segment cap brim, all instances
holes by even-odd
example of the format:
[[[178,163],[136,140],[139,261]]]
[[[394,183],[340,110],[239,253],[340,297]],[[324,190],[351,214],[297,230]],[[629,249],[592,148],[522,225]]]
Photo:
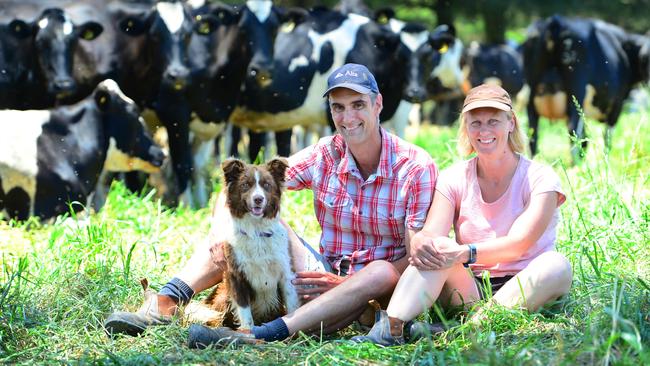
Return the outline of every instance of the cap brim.
[[[509,111],[512,110],[511,106],[502,102],[486,100],[475,101],[470,103],[464,107],[461,113],[464,113],[471,110],[479,108],[489,107],[494,108],[505,111]]]
[[[327,89],[323,95],[323,97],[326,97],[333,89],[340,88],[345,88],[350,89],[362,94],[369,94],[373,91],[371,89],[361,86],[357,84],[349,83],[341,83],[336,85],[335,85]]]

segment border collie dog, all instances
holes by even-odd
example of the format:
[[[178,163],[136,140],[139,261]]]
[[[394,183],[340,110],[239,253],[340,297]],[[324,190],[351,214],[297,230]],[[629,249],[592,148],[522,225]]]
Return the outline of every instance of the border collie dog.
[[[280,202],[287,162],[283,159],[274,159],[263,165],[251,165],[236,159],[228,159],[222,165],[226,189],[227,202],[230,215],[229,219],[224,219],[220,239],[225,243],[224,252],[228,266],[223,281],[209,296],[205,302],[210,308],[224,314],[223,325],[233,328],[250,329],[253,325],[272,320],[298,308],[299,302],[294,286],[291,282],[295,277],[291,261],[288,235],[285,227],[280,223],[279,216]]]

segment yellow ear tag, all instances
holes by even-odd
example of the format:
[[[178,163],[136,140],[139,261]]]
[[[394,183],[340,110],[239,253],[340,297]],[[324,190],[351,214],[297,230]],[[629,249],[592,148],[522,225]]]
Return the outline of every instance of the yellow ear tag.
[[[101,105],[102,105],[106,104],[107,100],[108,99],[104,96],[102,96],[101,98],[100,96],[99,103]]]
[[[380,24],[387,24],[389,19],[388,18],[386,15],[382,15],[378,18],[377,22]]]
[[[202,17],[201,15],[197,15],[195,18],[195,20],[198,21],[196,22],[201,21]]]
[[[131,20],[129,20],[127,24],[127,26],[129,29],[133,28],[134,24],[135,23]]]
[[[82,38],[88,40],[89,40],[93,39],[94,35],[94,33],[90,30],[86,30],[83,35]]]
[[[282,25],[280,31],[284,33],[288,33],[292,32],[295,28],[295,22],[291,21],[289,22],[287,22]]]
[[[449,49],[448,44],[443,44],[443,46],[439,49],[439,53],[446,53],[448,50]]]
[[[209,34],[210,32],[210,27],[209,23],[204,21],[205,22],[200,23],[198,30],[199,33],[202,34]]]
[[[18,23],[15,27],[15,29],[14,29],[16,33],[19,33],[22,29],[21,25],[19,24]]]

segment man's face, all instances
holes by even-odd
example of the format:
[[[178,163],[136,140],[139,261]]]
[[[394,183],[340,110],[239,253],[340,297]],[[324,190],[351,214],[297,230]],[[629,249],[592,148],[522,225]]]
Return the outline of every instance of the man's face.
[[[348,144],[361,144],[369,141],[373,134],[378,134],[378,118],[382,108],[382,97],[380,93],[373,104],[369,95],[359,93],[353,90],[345,88],[336,88],[329,93],[329,104],[334,123],[337,130]]]

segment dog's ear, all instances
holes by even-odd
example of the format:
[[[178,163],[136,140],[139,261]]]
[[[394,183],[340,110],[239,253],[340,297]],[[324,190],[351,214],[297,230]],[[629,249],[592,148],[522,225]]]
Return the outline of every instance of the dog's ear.
[[[286,159],[282,158],[276,158],[266,163],[267,168],[273,177],[276,182],[281,183],[285,182],[285,172],[288,167],[288,163]]]
[[[226,184],[229,185],[236,181],[245,169],[245,165],[243,161],[236,159],[226,159],[222,164],[222,169],[224,173],[224,176]]]

